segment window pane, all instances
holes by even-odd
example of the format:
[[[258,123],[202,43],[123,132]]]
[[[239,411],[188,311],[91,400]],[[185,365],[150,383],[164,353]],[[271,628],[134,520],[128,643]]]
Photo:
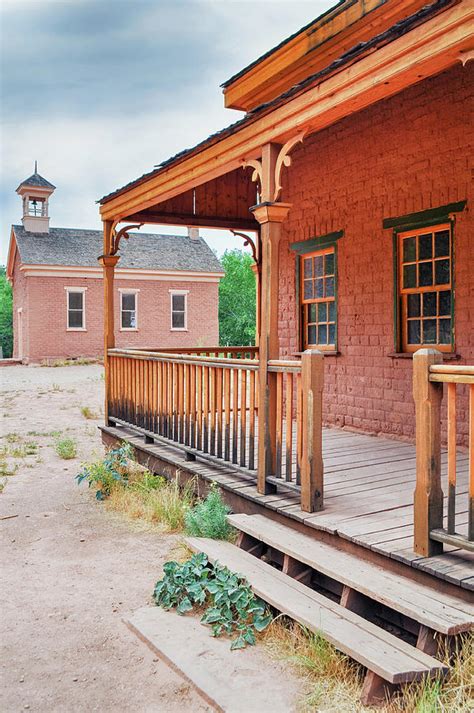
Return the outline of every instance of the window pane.
[[[326,322],[327,320],[327,303],[318,303],[318,322]]]
[[[184,328],[185,326],[185,317],[184,312],[173,312],[172,319],[172,324],[173,328]]]
[[[304,283],[304,299],[312,299],[313,297],[313,281],[311,280],[305,280]]]
[[[131,294],[122,293],[122,309],[125,310],[135,310],[135,294],[129,293]]]
[[[314,258],[314,275],[319,277],[323,275],[323,256],[321,255]]]
[[[423,321],[423,343],[428,344],[432,344],[436,343],[436,319],[428,319]]]
[[[318,344],[327,344],[327,325],[323,324],[325,325],[320,325],[318,328]]]
[[[173,303],[173,310],[180,311],[184,311],[185,309],[185,296],[183,295],[172,295]]]
[[[440,284],[449,284],[450,280],[449,269],[450,262],[448,258],[445,260],[439,260],[435,262],[435,283],[439,285]]]
[[[316,311],[317,305],[313,303],[313,304],[308,305],[308,322],[312,323],[316,322]]]
[[[83,305],[83,292],[69,292],[69,304],[68,302],[69,309],[77,309],[81,310]]]
[[[435,257],[449,256],[450,250],[449,251],[450,242],[449,238],[450,238],[449,230],[443,230],[445,231],[440,231],[435,234]]]
[[[403,288],[412,288],[416,287],[416,265],[407,265],[409,266],[404,266],[403,271]]]
[[[334,255],[335,254],[331,253],[325,255],[325,274],[328,275],[334,275]]]
[[[316,340],[316,328],[314,325],[308,327],[308,344],[314,345],[317,343]]]
[[[311,258],[307,258],[303,260],[304,264],[304,278],[308,278],[312,277],[312,260]]]
[[[131,311],[126,311],[122,312],[122,328],[135,328],[136,324],[135,323],[135,313]]]
[[[420,235],[418,239],[418,259],[421,260],[428,259],[432,257],[432,233],[428,234]]]
[[[444,290],[439,292],[439,315],[451,315],[451,290]]]
[[[409,294],[407,300],[407,305],[408,317],[420,317],[420,294]]]
[[[403,240],[403,262],[411,262],[416,260],[416,241],[415,237],[411,237]]]
[[[428,286],[433,284],[433,266],[432,262],[426,262],[424,263],[419,263],[419,286]]]
[[[336,305],[335,301],[332,301],[328,303],[329,313],[329,321],[335,321],[336,319]]]
[[[328,343],[334,345],[335,343],[335,324],[330,324],[329,326]]]
[[[409,320],[407,324],[408,326],[408,344],[420,344],[420,320]]]
[[[334,288],[335,286],[334,277],[330,277],[326,278],[326,297],[333,297],[334,295]]]
[[[436,316],[437,312],[437,296],[436,292],[427,292],[423,294],[423,316]]]
[[[82,311],[68,311],[68,326],[71,328],[82,328],[83,326]]]
[[[322,298],[324,295],[323,291],[324,285],[324,279],[322,278],[315,281],[315,297],[318,298]]]
[[[439,344],[451,344],[451,319],[439,319]]]

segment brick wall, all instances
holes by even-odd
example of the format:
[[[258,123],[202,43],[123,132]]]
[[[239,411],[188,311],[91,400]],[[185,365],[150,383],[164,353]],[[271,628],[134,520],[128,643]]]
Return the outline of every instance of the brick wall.
[[[115,279],[115,321],[116,343],[117,347],[160,347],[213,345],[218,343],[218,284],[186,281],[156,281]],[[23,329],[29,342],[24,354],[31,363],[47,358],[55,358],[103,355],[103,283],[99,278],[30,277],[26,278],[16,269],[14,285],[15,301],[25,301],[24,293],[29,294],[25,309],[28,320],[28,329]],[[67,331],[67,297],[65,287],[85,287],[85,309],[86,331]],[[136,332],[120,331],[120,301],[119,288],[137,290],[138,328]],[[189,290],[187,298],[188,314],[188,331],[170,331],[170,289]]]
[[[455,218],[455,310],[456,350],[463,362],[474,363],[474,255],[472,231],[472,186],[469,170],[469,149],[473,138],[468,109],[472,94],[472,62],[464,68],[460,65],[352,116],[323,131],[308,137],[292,154],[292,166],[284,175],[283,200],[293,203],[284,231],[280,252],[280,344],[282,357],[299,351],[297,323],[298,315],[295,280],[295,254],[288,249],[290,243],[344,229],[344,237],[338,241],[338,336],[340,356],[328,356],[325,360],[326,381],[324,410],[326,421],[333,424],[412,439],[414,432],[414,405],[412,399],[412,360],[388,357],[394,346],[392,231],[382,229],[383,218],[403,215],[467,199],[467,208]],[[467,441],[467,400],[465,395],[460,401],[460,439]]]
[[[13,344],[13,358],[19,358],[28,353],[28,303],[27,286],[26,279],[19,269],[20,265],[19,256],[17,252],[14,263],[14,271],[15,279],[13,293],[13,333],[14,337]],[[19,344],[19,336],[20,332],[19,319],[22,319],[22,345]],[[19,309],[22,309],[21,318],[18,314]],[[22,350],[23,354],[20,353]]]

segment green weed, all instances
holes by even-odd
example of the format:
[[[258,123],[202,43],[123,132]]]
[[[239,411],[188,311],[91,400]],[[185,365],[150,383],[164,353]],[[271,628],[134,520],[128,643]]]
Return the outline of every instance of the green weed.
[[[229,525],[227,518],[230,508],[223,502],[219,488],[213,484],[205,500],[199,502],[190,510],[186,513],[185,522],[186,533],[192,536],[227,540],[232,539],[235,534],[235,530]]]
[[[59,457],[65,460],[74,459],[77,455],[77,446],[75,442],[72,438],[64,438],[62,439],[57,439],[55,443],[55,451]]]

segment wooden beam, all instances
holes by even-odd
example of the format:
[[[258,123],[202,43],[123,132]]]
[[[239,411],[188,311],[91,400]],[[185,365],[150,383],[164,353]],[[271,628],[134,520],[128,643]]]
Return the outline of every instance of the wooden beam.
[[[104,280],[104,356],[105,378],[105,403],[104,407],[105,419],[105,423],[108,424],[109,399],[110,395],[110,373],[108,361],[108,350],[115,348],[114,315],[114,275],[115,267],[119,260],[119,256],[110,254],[113,248],[113,221],[104,221],[103,226],[103,246],[104,254],[98,259],[103,268]]]
[[[128,216],[128,220],[151,224],[178,225],[207,228],[211,228],[232,229],[250,231],[259,231],[259,224],[252,218],[247,219],[218,216],[201,216],[190,214],[173,214],[148,211],[143,211]]]

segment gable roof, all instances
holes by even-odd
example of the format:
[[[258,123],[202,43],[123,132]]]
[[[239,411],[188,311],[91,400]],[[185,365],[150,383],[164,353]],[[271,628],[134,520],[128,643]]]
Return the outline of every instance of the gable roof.
[[[119,268],[223,273],[221,264],[203,238],[192,239],[188,236],[132,233],[129,240],[121,241]],[[92,230],[61,228],[50,228],[49,233],[36,233],[25,230],[23,226],[13,225],[12,230],[22,264],[92,267],[98,267],[97,259],[103,252],[103,233],[99,230]]]
[[[18,191],[21,187],[26,187],[28,186],[40,188],[45,188],[54,190],[56,188],[53,184],[48,181],[35,171],[30,177],[21,182],[16,190]]]

